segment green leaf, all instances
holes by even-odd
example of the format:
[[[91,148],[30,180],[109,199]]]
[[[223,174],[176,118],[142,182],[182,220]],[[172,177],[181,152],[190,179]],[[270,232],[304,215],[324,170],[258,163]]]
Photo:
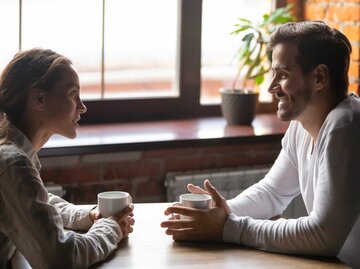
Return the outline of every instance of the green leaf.
[[[250,33],[246,34],[243,38],[242,41],[248,44],[251,42],[254,37],[254,33]]]
[[[250,28],[252,28],[252,26],[246,25],[242,26],[241,26],[237,29],[230,33],[233,34],[239,34],[239,33],[249,29]]]
[[[243,22],[245,22],[249,24],[253,23],[249,20],[245,18],[239,18],[237,19]]]
[[[258,86],[259,85],[263,83],[265,79],[264,75],[259,75],[255,77],[255,82]]]
[[[267,58],[270,63],[272,62],[272,51],[267,51],[266,54],[267,54]]]
[[[238,18],[237,23],[233,32],[230,33],[233,35],[238,35],[241,39],[241,41],[236,56],[239,65],[239,69],[237,74],[242,80],[253,79],[256,84],[260,84],[264,82],[264,76],[270,69],[272,58],[271,52],[266,51],[265,47],[265,43],[269,41],[272,33],[277,27],[279,25],[290,21],[294,21],[295,19],[291,14],[291,5],[287,5],[286,7],[279,8],[268,14],[263,14],[261,22],[253,22],[245,18]]]

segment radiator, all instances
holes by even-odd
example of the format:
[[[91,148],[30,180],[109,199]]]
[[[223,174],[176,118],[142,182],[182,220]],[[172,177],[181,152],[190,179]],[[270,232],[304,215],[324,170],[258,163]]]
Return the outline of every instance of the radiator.
[[[204,179],[209,179],[212,184],[217,188],[224,198],[229,199],[234,197],[245,189],[262,179],[271,167],[258,166],[256,167],[244,167],[233,169],[207,170],[201,171],[171,172],[167,174],[165,184],[167,191],[167,201],[171,202],[178,200],[180,194],[186,193],[188,192],[186,187],[188,183],[192,183],[196,185],[203,186]]]
[[[260,180],[266,175],[270,168],[270,166],[252,166],[250,167],[241,167],[230,169],[208,170],[199,171],[171,172],[167,173],[165,183],[167,194],[167,201],[170,202],[178,201],[181,194],[189,192],[186,187],[188,183],[191,183],[203,187],[203,183],[205,179],[209,179],[211,183],[215,186],[225,199],[229,199],[233,198],[246,189]],[[292,201],[292,202],[284,212],[284,217],[289,218],[296,218],[307,214],[302,198],[299,196]]]

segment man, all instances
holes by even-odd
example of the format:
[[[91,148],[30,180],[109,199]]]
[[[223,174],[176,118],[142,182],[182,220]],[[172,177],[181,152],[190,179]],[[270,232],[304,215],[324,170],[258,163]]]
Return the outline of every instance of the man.
[[[174,206],[168,208],[164,214],[181,214],[191,216],[193,220],[174,218],[162,222],[161,226],[167,228],[166,233],[178,241],[219,241],[235,243],[273,252],[329,256],[336,256],[354,267],[360,267],[359,255],[360,245],[360,170],[360,99],[354,94],[347,95],[349,62],[351,47],[349,40],[340,32],[319,21],[290,23],[280,26],[272,35],[269,48],[273,53],[272,71],[273,77],[268,90],[278,99],[278,116],[281,120],[292,121],[282,141],[282,150],[270,171],[262,180],[231,200],[225,201],[207,179],[204,183],[204,189],[188,184],[189,191],[197,193],[209,192],[214,202],[214,207],[207,211]],[[270,220],[275,216],[280,215],[297,194],[301,194],[307,209],[308,216],[295,219],[286,219]]]

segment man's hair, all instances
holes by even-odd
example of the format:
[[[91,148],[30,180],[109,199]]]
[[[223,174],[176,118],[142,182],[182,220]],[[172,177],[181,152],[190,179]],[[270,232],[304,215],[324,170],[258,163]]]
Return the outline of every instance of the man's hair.
[[[336,29],[331,28],[321,21],[305,21],[301,22],[292,22],[281,25],[277,29],[272,35],[269,44],[268,42],[268,47],[271,52],[278,43],[293,42],[297,45],[298,50],[297,61],[301,68],[303,74],[307,74],[320,64],[326,65],[329,71],[329,75],[331,84],[331,89],[335,95],[341,97],[346,95],[349,84],[348,73],[351,50],[352,50],[350,42],[346,36]]]

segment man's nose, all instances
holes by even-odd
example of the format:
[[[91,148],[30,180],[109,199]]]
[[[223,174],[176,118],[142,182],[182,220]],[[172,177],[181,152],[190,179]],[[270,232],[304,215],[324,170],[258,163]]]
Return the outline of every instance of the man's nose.
[[[268,86],[268,87],[267,91],[271,94],[272,94],[276,93],[277,83],[275,79],[275,75],[271,80]]]

